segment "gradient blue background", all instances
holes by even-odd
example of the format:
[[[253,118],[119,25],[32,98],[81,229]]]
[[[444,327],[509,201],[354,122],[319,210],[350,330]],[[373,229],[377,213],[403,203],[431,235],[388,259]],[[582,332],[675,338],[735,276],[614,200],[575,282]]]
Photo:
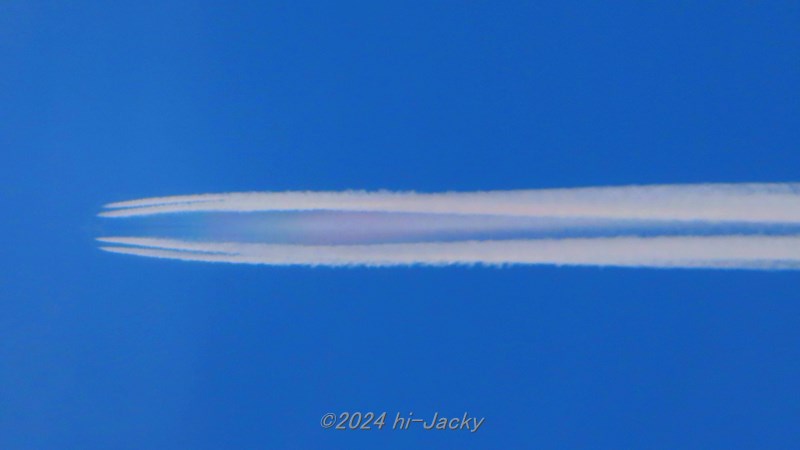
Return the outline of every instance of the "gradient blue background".
[[[105,202],[150,196],[241,190],[346,189],[476,190],[647,183],[794,181],[800,180],[800,5],[796,2],[377,2],[13,1],[0,2],[0,237],[0,449],[187,448],[630,448],[667,449],[796,448],[800,439],[800,274],[791,273],[529,267],[491,268],[316,269],[233,266],[153,260],[100,253],[93,241],[108,225],[93,216]],[[347,410],[485,415],[480,432],[322,430],[322,414]]]

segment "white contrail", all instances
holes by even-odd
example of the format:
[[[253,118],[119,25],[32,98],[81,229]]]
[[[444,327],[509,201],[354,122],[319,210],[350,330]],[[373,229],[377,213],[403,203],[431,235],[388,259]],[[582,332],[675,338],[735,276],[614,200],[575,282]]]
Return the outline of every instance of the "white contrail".
[[[112,209],[99,214],[105,217],[123,217],[186,212],[212,212],[297,211],[320,210],[404,213],[494,215],[541,217],[569,217],[603,219],[728,222],[767,223],[800,223],[800,183],[774,183],[770,184],[712,184],[644,186],[504,191],[425,193],[376,191],[241,193],[196,195],[145,199],[105,205]]]
[[[287,221],[274,222],[260,218],[228,216],[214,227],[205,217],[187,229],[206,241],[136,237],[101,238],[106,251],[152,257],[197,261],[278,265],[373,266],[479,264],[486,265],[537,264],[648,267],[783,269],[800,269],[800,183],[775,183],[771,184],[710,184],[471,192],[424,193],[376,191],[245,193],[211,194],[152,198],[109,204],[101,216],[124,217],[196,212],[217,213],[221,212],[296,211],[303,212]],[[227,230],[232,242],[214,242],[213,235]],[[574,236],[555,240],[546,233],[565,231]],[[278,239],[298,239],[297,244],[266,243]],[[310,211],[333,211],[337,214],[315,214]],[[286,226],[297,234],[287,236]]]
[[[110,203],[105,205],[106,208],[127,208],[147,206],[162,205],[188,203],[198,203],[207,202],[224,199],[228,194],[201,194],[199,195],[195,195],[173,196],[143,199]]]
[[[755,236],[671,237],[638,237],[519,240],[505,241],[473,241],[361,245],[300,245],[197,242],[146,238],[99,238],[103,242],[116,245],[101,248],[106,251],[150,257],[194,261],[275,265],[334,266],[351,266],[470,265],[475,264],[488,265],[532,264],[672,268],[763,269],[800,269],[800,236]]]

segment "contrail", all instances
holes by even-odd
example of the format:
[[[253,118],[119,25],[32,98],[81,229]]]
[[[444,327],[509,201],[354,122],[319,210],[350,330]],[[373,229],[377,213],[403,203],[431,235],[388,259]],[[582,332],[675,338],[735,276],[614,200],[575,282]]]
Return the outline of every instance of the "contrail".
[[[406,213],[562,217],[639,220],[765,222],[778,223],[800,223],[800,183],[774,183],[770,184],[708,184],[610,187],[503,191],[425,193],[376,191],[245,193],[213,194],[152,198],[106,205],[110,210],[99,213],[105,217],[125,217],[172,213],[203,212],[305,211],[318,210]]]
[[[146,235],[99,238],[108,252],[191,261],[279,265],[329,266],[490,265],[534,264],[673,268],[800,269],[800,183],[774,183],[770,184],[702,184],[501,191],[426,193],[378,191],[226,193],[151,198],[108,204],[101,217],[141,217]]]
[[[459,242],[363,245],[327,245],[321,246],[231,243],[201,243],[176,240],[137,238],[99,238],[101,242],[117,245],[100,248],[110,252],[150,257],[194,261],[275,265],[336,266],[368,266],[373,267],[423,265],[505,265],[528,264],[676,268],[759,269],[767,270],[800,268],[800,236],[767,237],[763,236],[723,236],[719,237],[634,237],[579,239],[558,239],[495,241],[463,241]]]

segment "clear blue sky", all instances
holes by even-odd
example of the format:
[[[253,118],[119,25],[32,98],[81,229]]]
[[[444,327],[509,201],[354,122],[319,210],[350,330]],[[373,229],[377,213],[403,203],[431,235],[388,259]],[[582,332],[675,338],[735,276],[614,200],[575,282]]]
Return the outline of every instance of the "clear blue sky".
[[[513,268],[311,269],[212,265],[142,259],[101,253],[92,240],[107,226],[94,215],[105,202],[150,196],[248,190],[329,189],[477,190],[642,183],[793,181],[800,179],[800,5],[796,2],[337,2],[10,1],[0,3],[0,164],[3,252],[0,262],[0,447],[5,449],[196,448],[664,448],[795,448],[800,439],[800,299],[797,273],[522,267]],[[355,410],[486,416],[478,433],[418,431],[332,431],[318,425],[323,413]]]

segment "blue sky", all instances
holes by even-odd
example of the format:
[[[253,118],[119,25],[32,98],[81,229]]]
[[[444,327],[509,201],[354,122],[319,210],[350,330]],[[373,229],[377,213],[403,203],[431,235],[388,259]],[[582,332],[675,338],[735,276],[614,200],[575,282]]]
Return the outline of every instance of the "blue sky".
[[[800,8],[796,2],[591,2],[112,2],[9,2],[0,4],[0,200],[5,253],[0,260],[0,448],[32,448],[791,448],[799,441],[800,309],[796,273],[522,267],[510,268],[317,269],[226,266],[150,260],[100,253],[93,241],[108,225],[94,216],[104,203],[141,197],[223,191],[309,189],[479,190],[653,183],[798,181]],[[418,431],[346,432],[322,429],[318,422],[324,413],[354,410],[485,416],[487,421],[477,433]]]

